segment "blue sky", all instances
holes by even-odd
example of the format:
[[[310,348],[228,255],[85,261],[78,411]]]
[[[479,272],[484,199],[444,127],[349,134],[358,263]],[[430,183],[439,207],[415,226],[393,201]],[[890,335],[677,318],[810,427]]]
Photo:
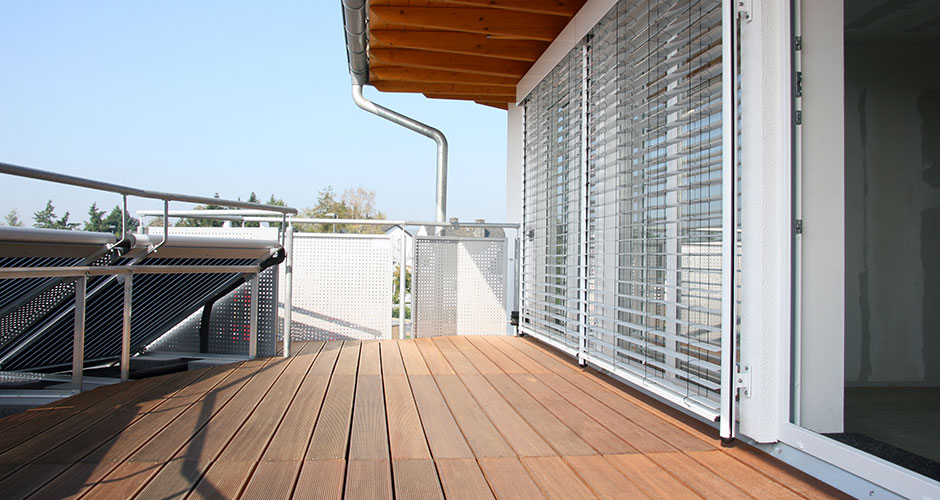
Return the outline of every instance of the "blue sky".
[[[163,1],[159,2],[0,0],[0,161],[157,190],[245,199],[253,190],[265,200],[272,193],[299,208],[313,206],[318,191],[329,185],[340,194],[346,187],[360,186],[375,190],[378,207],[391,218],[432,219],[434,214],[435,147],[432,141],[359,110],[351,101],[339,1]],[[441,129],[449,137],[450,153],[448,216],[503,220],[505,209],[506,112],[468,102],[429,100],[420,95],[381,93],[367,86],[366,97]],[[73,220],[85,220],[90,203],[113,208],[120,196],[0,175],[0,216],[15,208],[27,224],[50,197],[60,214],[69,209]],[[159,202],[133,199],[130,208],[159,208]]]

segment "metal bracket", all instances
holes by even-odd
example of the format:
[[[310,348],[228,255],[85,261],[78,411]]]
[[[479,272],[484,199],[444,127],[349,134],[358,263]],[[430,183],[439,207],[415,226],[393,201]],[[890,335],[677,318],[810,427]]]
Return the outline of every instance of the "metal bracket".
[[[753,4],[753,0],[736,0],[736,10],[738,18],[746,22],[750,22],[752,20]]]
[[[803,220],[801,219],[795,219],[794,228],[795,233],[798,234],[802,234],[803,232]]]
[[[746,364],[738,364],[735,380],[735,390],[741,395],[745,397],[751,397],[751,375],[750,366]]]

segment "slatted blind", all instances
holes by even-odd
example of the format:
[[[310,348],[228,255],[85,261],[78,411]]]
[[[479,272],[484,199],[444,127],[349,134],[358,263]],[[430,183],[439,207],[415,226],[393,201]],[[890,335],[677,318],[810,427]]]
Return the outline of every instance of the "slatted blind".
[[[525,128],[524,143],[525,165],[524,179],[521,275],[521,303],[520,314],[522,326],[567,350],[577,349],[579,340],[579,277],[578,267],[580,182],[582,89],[583,70],[581,48],[576,48],[536,87],[525,106]]]
[[[522,304],[537,332],[577,350],[576,321],[582,321],[585,335],[584,359],[665,393],[703,415],[716,417],[720,406],[722,237],[722,12],[720,0],[621,0],[535,90],[525,103],[525,163],[523,281]],[[578,213],[579,158],[585,152],[587,203]],[[572,132],[574,108],[586,105],[585,142]],[[570,75],[582,56],[587,61],[584,94]],[[579,250],[586,256],[586,279],[583,291],[577,286]],[[566,109],[568,120],[562,128],[553,112]],[[576,244],[580,233],[585,238],[583,250]],[[546,264],[566,262],[566,269]]]

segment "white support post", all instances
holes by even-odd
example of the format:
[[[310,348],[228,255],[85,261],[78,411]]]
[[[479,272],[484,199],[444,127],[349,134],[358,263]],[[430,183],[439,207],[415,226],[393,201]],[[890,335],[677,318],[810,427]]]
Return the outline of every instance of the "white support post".
[[[721,354],[720,435],[723,440],[730,440],[736,437],[736,364],[734,330],[734,286],[733,281],[735,265],[736,232],[734,218],[735,180],[735,104],[736,100],[735,89],[736,76],[735,71],[736,43],[734,36],[737,19],[737,6],[734,0],[722,0],[722,151],[722,259],[721,294]]]
[[[252,274],[250,280],[250,300],[249,304],[250,309],[249,332],[249,358],[257,358],[258,337],[257,326],[258,326],[259,282],[259,274]]]
[[[407,252],[406,239],[408,234],[405,230],[404,226],[401,226],[402,232],[402,236],[400,242],[400,255],[399,278],[399,339],[406,338],[405,334],[406,320],[406,305],[405,305],[407,273],[406,264]]]
[[[283,357],[290,357],[292,317],[292,285],[293,263],[293,228],[292,223],[289,219],[285,228],[285,249],[286,255],[284,263],[285,267],[284,282],[284,309],[283,332]]]
[[[81,391],[83,384],[84,333],[85,327],[85,312],[87,276],[84,275],[77,278],[75,284],[75,297],[74,320],[72,372],[72,386],[74,391]]]
[[[133,274],[129,274],[124,277],[123,325],[122,336],[120,367],[120,380],[123,382],[129,381],[131,332]]]

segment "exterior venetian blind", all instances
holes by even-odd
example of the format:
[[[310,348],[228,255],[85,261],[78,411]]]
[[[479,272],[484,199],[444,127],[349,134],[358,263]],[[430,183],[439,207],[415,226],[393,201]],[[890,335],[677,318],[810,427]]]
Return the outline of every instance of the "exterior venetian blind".
[[[534,90],[525,104],[523,210],[521,276],[521,323],[524,330],[541,337],[570,352],[579,346],[579,234],[580,230],[579,213],[582,111],[582,47],[575,47]]]
[[[721,406],[722,214],[722,2],[718,0],[621,0],[532,93],[525,102],[524,227],[522,309],[524,323],[535,335],[547,339],[616,374],[641,383],[711,419],[717,416]],[[581,105],[588,119],[579,123]]]

